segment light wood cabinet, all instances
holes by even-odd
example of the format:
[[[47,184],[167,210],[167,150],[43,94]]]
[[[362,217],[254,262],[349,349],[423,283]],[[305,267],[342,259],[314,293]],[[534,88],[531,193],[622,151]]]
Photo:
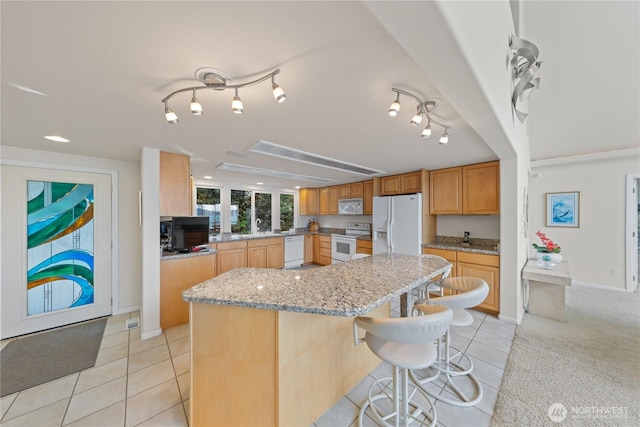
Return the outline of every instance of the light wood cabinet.
[[[380,195],[385,196],[417,193],[422,191],[422,172],[419,171],[409,173],[382,177],[380,179]]]
[[[372,241],[370,240],[363,240],[357,239],[356,242],[356,253],[360,253],[372,255]]]
[[[462,168],[463,178],[462,205],[464,214],[500,214],[499,167],[499,161],[465,166]]]
[[[164,152],[160,151],[160,170],[159,185],[160,189],[159,198],[159,206],[160,216],[191,216],[192,212],[191,202],[192,186],[190,168],[190,160],[189,156],[178,154]]]
[[[358,183],[354,183],[350,184],[350,198],[363,198],[364,196],[364,182],[356,182]]]
[[[331,215],[337,215],[339,210],[338,205],[339,196],[340,190],[340,186],[331,186],[333,187],[329,187],[329,202],[328,213]]]
[[[430,173],[430,203],[429,208],[430,214],[462,214],[462,167],[450,168],[432,171]]]
[[[430,176],[430,205],[429,209],[431,214],[499,214],[500,201],[499,196],[499,161],[490,162],[431,171]]]
[[[476,307],[477,308],[494,314],[498,314],[500,306],[500,286],[499,279],[500,275],[499,268],[499,256],[462,252],[458,252],[457,273],[458,276],[464,276],[477,277],[486,281],[489,286],[489,294],[482,304]]]
[[[314,243],[314,263],[321,265],[331,265],[331,236],[319,235],[313,235]]]
[[[284,241],[282,237],[274,237],[272,238],[264,238],[251,240],[247,241],[247,261],[248,267],[257,268],[284,268]]]
[[[324,187],[319,189],[319,215],[329,215],[330,195],[330,187]]]
[[[349,184],[344,184],[339,186],[339,199],[347,199],[356,196],[351,196],[351,185]]]
[[[236,242],[225,242],[217,244],[217,275],[220,275],[227,271],[237,268],[247,267],[247,241],[238,241]]]
[[[313,235],[309,234],[304,236],[304,264],[314,263],[314,256]]]
[[[364,200],[363,207],[363,213],[366,215],[372,215],[373,211],[373,204],[374,184],[373,180],[363,182],[363,196]]]
[[[299,190],[299,215],[319,215],[319,188],[304,188]]]
[[[482,254],[460,251],[448,250],[433,248],[423,248],[422,253],[441,256],[453,265],[450,277],[463,276],[480,278],[486,281],[489,286],[489,294],[482,304],[475,308],[494,314],[498,314],[500,305],[499,264],[500,263],[499,256],[495,255]]]
[[[209,254],[207,255],[200,255],[181,258],[160,260],[160,325],[162,329],[166,329],[189,322],[189,304],[182,300],[182,291],[216,276],[216,254]]]

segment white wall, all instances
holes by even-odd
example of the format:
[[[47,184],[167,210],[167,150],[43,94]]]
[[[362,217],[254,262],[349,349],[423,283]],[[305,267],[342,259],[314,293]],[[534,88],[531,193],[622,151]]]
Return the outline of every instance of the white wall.
[[[446,236],[463,237],[465,231],[470,231],[470,238],[500,239],[500,215],[437,215],[437,236]]]
[[[621,151],[531,162],[532,177],[529,190],[530,210],[530,243],[540,242],[535,232],[539,229],[555,242],[561,246],[564,259],[568,260],[574,281],[623,289],[625,288],[625,243],[626,175],[640,172],[640,149],[621,150]],[[580,228],[545,227],[545,193],[580,191]]]
[[[117,171],[118,177],[118,243],[116,241],[118,270],[117,301],[114,301],[114,314],[132,311],[139,309],[141,302],[141,246],[139,238],[140,230],[138,223],[138,191],[140,187],[140,167],[139,163],[49,152],[50,151],[31,150],[2,145],[1,159],[74,167],[91,168]]]

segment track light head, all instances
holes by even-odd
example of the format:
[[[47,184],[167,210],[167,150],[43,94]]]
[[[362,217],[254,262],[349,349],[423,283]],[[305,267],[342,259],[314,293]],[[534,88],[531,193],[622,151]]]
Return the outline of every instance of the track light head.
[[[177,123],[179,121],[177,116],[168,106],[168,102],[165,102],[165,116],[168,123],[173,124]]]
[[[427,124],[427,125],[422,132],[421,137],[427,139],[425,138],[429,138],[431,135],[432,131],[431,126],[429,121]]]
[[[388,111],[388,114],[393,117],[397,116],[398,112],[399,114],[400,106],[399,98],[399,94],[398,92],[396,100],[392,103]]]
[[[242,114],[243,112],[243,105],[241,100],[238,95],[238,90],[236,87],[235,91],[235,95],[232,101],[232,111],[237,114]]]
[[[275,76],[272,76],[272,89],[273,95],[275,99],[278,103],[283,103],[286,99],[286,95],[284,91],[275,81]]]
[[[420,110],[413,116],[413,117],[410,123],[411,125],[416,126],[421,123],[422,119],[422,114]]]
[[[195,90],[193,90],[193,94],[190,105],[190,110],[193,115],[202,115],[203,111],[202,105],[200,103],[196,96]]]
[[[443,134],[440,139],[439,143],[440,145],[444,145],[448,143],[448,130],[446,127],[445,130]]]

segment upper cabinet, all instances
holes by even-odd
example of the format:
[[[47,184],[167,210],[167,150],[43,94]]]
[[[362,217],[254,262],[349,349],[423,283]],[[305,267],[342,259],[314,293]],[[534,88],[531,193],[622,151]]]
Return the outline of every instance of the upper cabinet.
[[[163,152],[161,150],[160,155],[160,192],[159,196],[160,216],[191,216],[192,212],[191,203],[192,186],[190,168],[190,158],[186,155]]]
[[[319,188],[304,188],[299,190],[299,215],[315,215],[319,214]]]
[[[463,168],[463,190],[462,194],[463,206],[463,213],[468,214],[500,214],[499,167],[499,161],[494,162],[465,166]]]
[[[417,172],[381,177],[380,180],[380,195],[383,196],[417,193],[422,191],[422,184],[421,171],[415,171]]]
[[[491,162],[430,171],[430,199],[429,210],[431,214],[500,214],[499,193],[499,161]]]
[[[374,180],[371,180],[363,182],[363,196],[364,200],[363,207],[363,213],[366,215],[372,215],[373,211],[373,204],[374,184]]]

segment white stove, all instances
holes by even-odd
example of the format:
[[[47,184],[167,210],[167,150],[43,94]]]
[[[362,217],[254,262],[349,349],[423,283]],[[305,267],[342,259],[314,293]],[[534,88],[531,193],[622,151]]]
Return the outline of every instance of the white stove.
[[[371,236],[371,223],[346,223],[345,234],[332,234],[331,238],[332,246],[331,255],[333,264],[341,262],[349,261],[352,255],[356,253],[356,239],[360,237],[366,237]]]

